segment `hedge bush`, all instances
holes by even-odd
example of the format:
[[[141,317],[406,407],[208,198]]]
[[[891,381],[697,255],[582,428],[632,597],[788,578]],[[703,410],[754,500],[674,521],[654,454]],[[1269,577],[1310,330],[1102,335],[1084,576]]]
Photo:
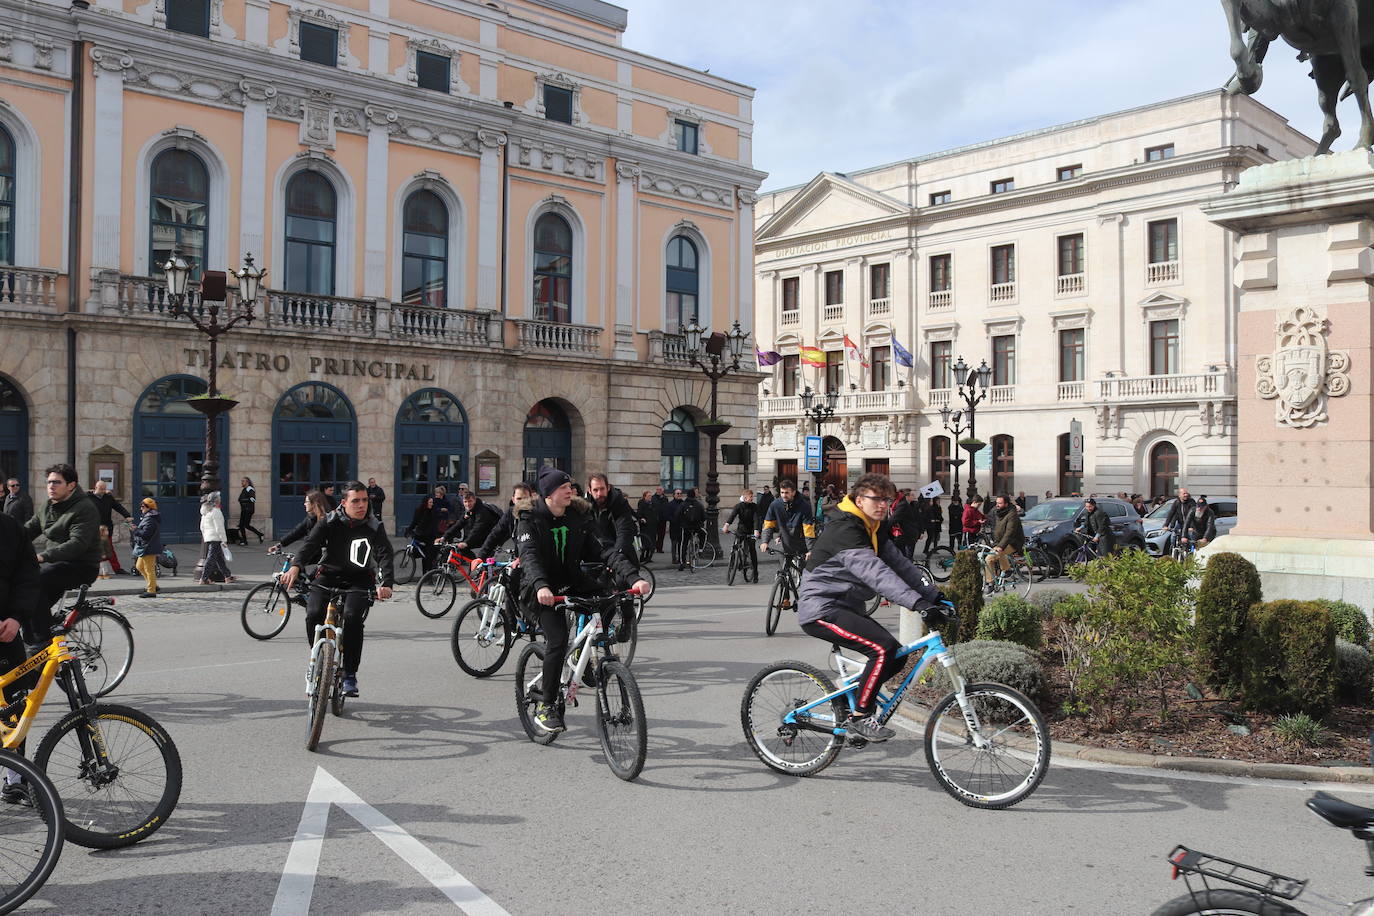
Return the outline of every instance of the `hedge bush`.
[[[1359,606],[1348,602],[1328,599],[1314,599],[1314,603],[1320,604],[1330,612],[1336,631],[1337,638],[1366,648],[1370,646],[1371,636],[1371,626],[1369,618]]]
[[[1195,624],[1195,634],[1201,673],[1206,682],[1218,687],[1236,688],[1242,683],[1245,658],[1240,647],[1245,634],[1247,614],[1250,607],[1262,600],[1260,577],[1256,567],[1242,556],[1234,553],[1217,553],[1210,558],[1198,589]]]
[[[977,639],[958,645],[954,651],[962,673],[969,683],[990,681],[1009,685],[1035,700],[1044,690],[1043,667],[1038,656],[1033,650],[1013,642]],[[928,675],[924,675],[930,685],[937,688],[942,695],[953,689],[945,667],[937,662],[930,666]]]
[[[1282,600],[1253,605],[1247,613],[1247,625],[1241,651],[1245,657],[1243,684],[1244,702],[1248,707],[1277,714],[1305,713],[1315,718],[1324,718],[1336,704],[1337,670],[1334,627],[1330,612],[1319,603]]]
[[[958,640],[971,641],[977,631],[978,621],[983,605],[983,576],[974,550],[961,550],[956,555],[950,577],[944,589],[960,617]]]
[[[1363,646],[1341,638],[1338,634],[1335,644],[1337,688],[1340,696],[1355,703],[1368,704],[1371,697],[1371,680],[1374,676],[1374,661],[1369,650]]]
[[[977,640],[1004,640],[1037,649],[1042,645],[1043,637],[1041,612],[1034,604],[1017,594],[1002,594],[988,602],[980,613],[976,635]]]
[[[1033,590],[1029,599],[1032,604],[1040,611],[1044,619],[1049,620],[1054,616],[1054,607],[1071,596],[1070,593],[1062,589],[1053,588],[1037,589]]]

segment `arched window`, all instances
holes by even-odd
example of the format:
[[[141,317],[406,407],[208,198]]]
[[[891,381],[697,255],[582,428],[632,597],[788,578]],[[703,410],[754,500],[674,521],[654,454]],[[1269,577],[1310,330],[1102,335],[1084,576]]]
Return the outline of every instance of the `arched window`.
[[[1058,435],[1059,472],[1059,486],[1058,495],[1063,496],[1081,495],[1083,491],[1083,474],[1081,466],[1074,469],[1071,450],[1071,441],[1072,437],[1070,433],[1066,433]]]
[[[669,493],[678,488],[685,490],[697,486],[699,451],[698,434],[691,414],[685,408],[678,408],[673,410],[662,426],[661,445],[661,484]]]
[[[951,447],[949,436],[936,436],[929,439],[930,467],[932,477],[939,482],[945,493],[951,493],[950,451]]]
[[[186,374],[160,378],[146,389],[136,403],[134,415],[134,500],[149,497],[156,499],[161,517],[162,536],[170,541],[199,538],[200,479],[204,464],[205,417],[193,409],[189,399],[206,394],[208,387],[206,381]],[[233,479],[229,465],[230,450],[229,415],[223,414],[216,418],[222,492],[229,492],[229,484]]]
[[[273,462],[278,476],[273,490],[272,519],[274,531],[286,532],[304,517],[302,497],[310,490],[332,484],[341,487],[356,475],[357,431],[356,415],[350,402],[340,390],[322,382],[305,382],[286,392],[278,402],[273,417]],[[342,498],[341,489],[335,495]]]
[[[0,264],[11,265],[15,263],[15,202],[16,148],[12,137],[4,127],[0,125]]]
[[[572,231],[567,221],[559,214],[545,213],[536,222],[534,234],[534,307],[536,320],[560,323],[571,323],[572,249]]]
[[[1003,494],[1010,497],[1015,495],[1014,474],[1014,438],[1009,435],[998,435],[993,437],[991,442],[992,452],[993,479],[991,491],[993,495]]]
[[[429,190],[419,190],[409,196],[405,204],[403,218],[403,273],[402,303],[409,305],[423,305],[441,308],[447,305],[448,244],[449,218],[448,209],[438,195]]]
[[[284,289],[290,292],[318,295],[333,295],[335,288],[335,252],[337,209],[337,194],[330,181],[318,172],[302,171],[294,175],[287,184],[285,208],[285,250]]]
[[[205,163],[195,154],[181,149],[167,149],[157,155],[151,166],[150,195],[149,274],[160,275],[160,266],[169,259],[174,249],[178,249],[192,267],[191,283],[197,282],[205,265],[209,210],[209,176]]]
[[[398,410],[395,427],[396,475],[396,495],[392,507],[399,525],[403,527],[409,523],[418,504],[439,485],[444,485],[450,493],[456,493],[458,484],[467,480],[467,417],[458,399],[447,391],[427,387],[411,395]]]
[[[523,434],[524,456],[524,479],[535,483],[540,467],[551,466],[571,472],[571,424],[566,413],[560,405],[553,400],[545,399],[535,404],[527,415]]]
[[[668,242],[666,262],[667,318],[669,331],[695,323],[698,316],[699,273],[697,248],[691,240],[683,236],[676,236]]]
[[[1158,496],[1173,497],[1176,488],[1179,469],[1179,455],[1177,447],[1170,442],[1164,441],[1157,444],[1151,449],[1149,457],[1151,498]]]
[[[20,391],[4,377],[0,377],[0,479],[16,478],[27,488],[27,480],[29,415],[26,403]]]

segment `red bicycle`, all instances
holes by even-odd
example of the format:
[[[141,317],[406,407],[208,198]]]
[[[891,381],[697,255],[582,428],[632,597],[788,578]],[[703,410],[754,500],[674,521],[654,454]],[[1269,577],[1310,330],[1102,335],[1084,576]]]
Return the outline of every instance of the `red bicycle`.
[[[417,585],[415,595],[417,607],[424,616],[434,619],[442,617],[450,611],[456,602],[460,589],[465,588],[474,599],[482,594],[491,578],[494,567],[494,560],[475,560],[464,551],[446,544],[448,551],[445,561],[422,576]]]

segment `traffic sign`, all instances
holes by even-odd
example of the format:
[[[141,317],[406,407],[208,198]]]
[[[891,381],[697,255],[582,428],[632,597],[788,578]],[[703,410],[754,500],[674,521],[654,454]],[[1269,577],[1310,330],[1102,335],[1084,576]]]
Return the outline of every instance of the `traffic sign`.
[[[1068,470],[1072,472],[1083,472],[1083,436],[1081,422],[1071,419],[1069,437]]]
[[[822,436],[807,435],[805,441],[804,470],[809,473],[816,473],[821,471],[823,466]]]

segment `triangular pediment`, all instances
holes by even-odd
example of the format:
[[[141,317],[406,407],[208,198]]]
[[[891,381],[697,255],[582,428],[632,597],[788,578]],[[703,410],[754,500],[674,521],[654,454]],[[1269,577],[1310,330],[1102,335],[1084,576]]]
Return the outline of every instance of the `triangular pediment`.
[[[1146,308],[1165,306],[1185,306],[1188,300],[1163,292],[1157,292],[1139,301],[1139,305]]]
[[[823,171],[762,225],[756,235],[756,241],[761,242],[831,230],[907,214],[911,211],[903,202],[860,185],[840,175]]]

